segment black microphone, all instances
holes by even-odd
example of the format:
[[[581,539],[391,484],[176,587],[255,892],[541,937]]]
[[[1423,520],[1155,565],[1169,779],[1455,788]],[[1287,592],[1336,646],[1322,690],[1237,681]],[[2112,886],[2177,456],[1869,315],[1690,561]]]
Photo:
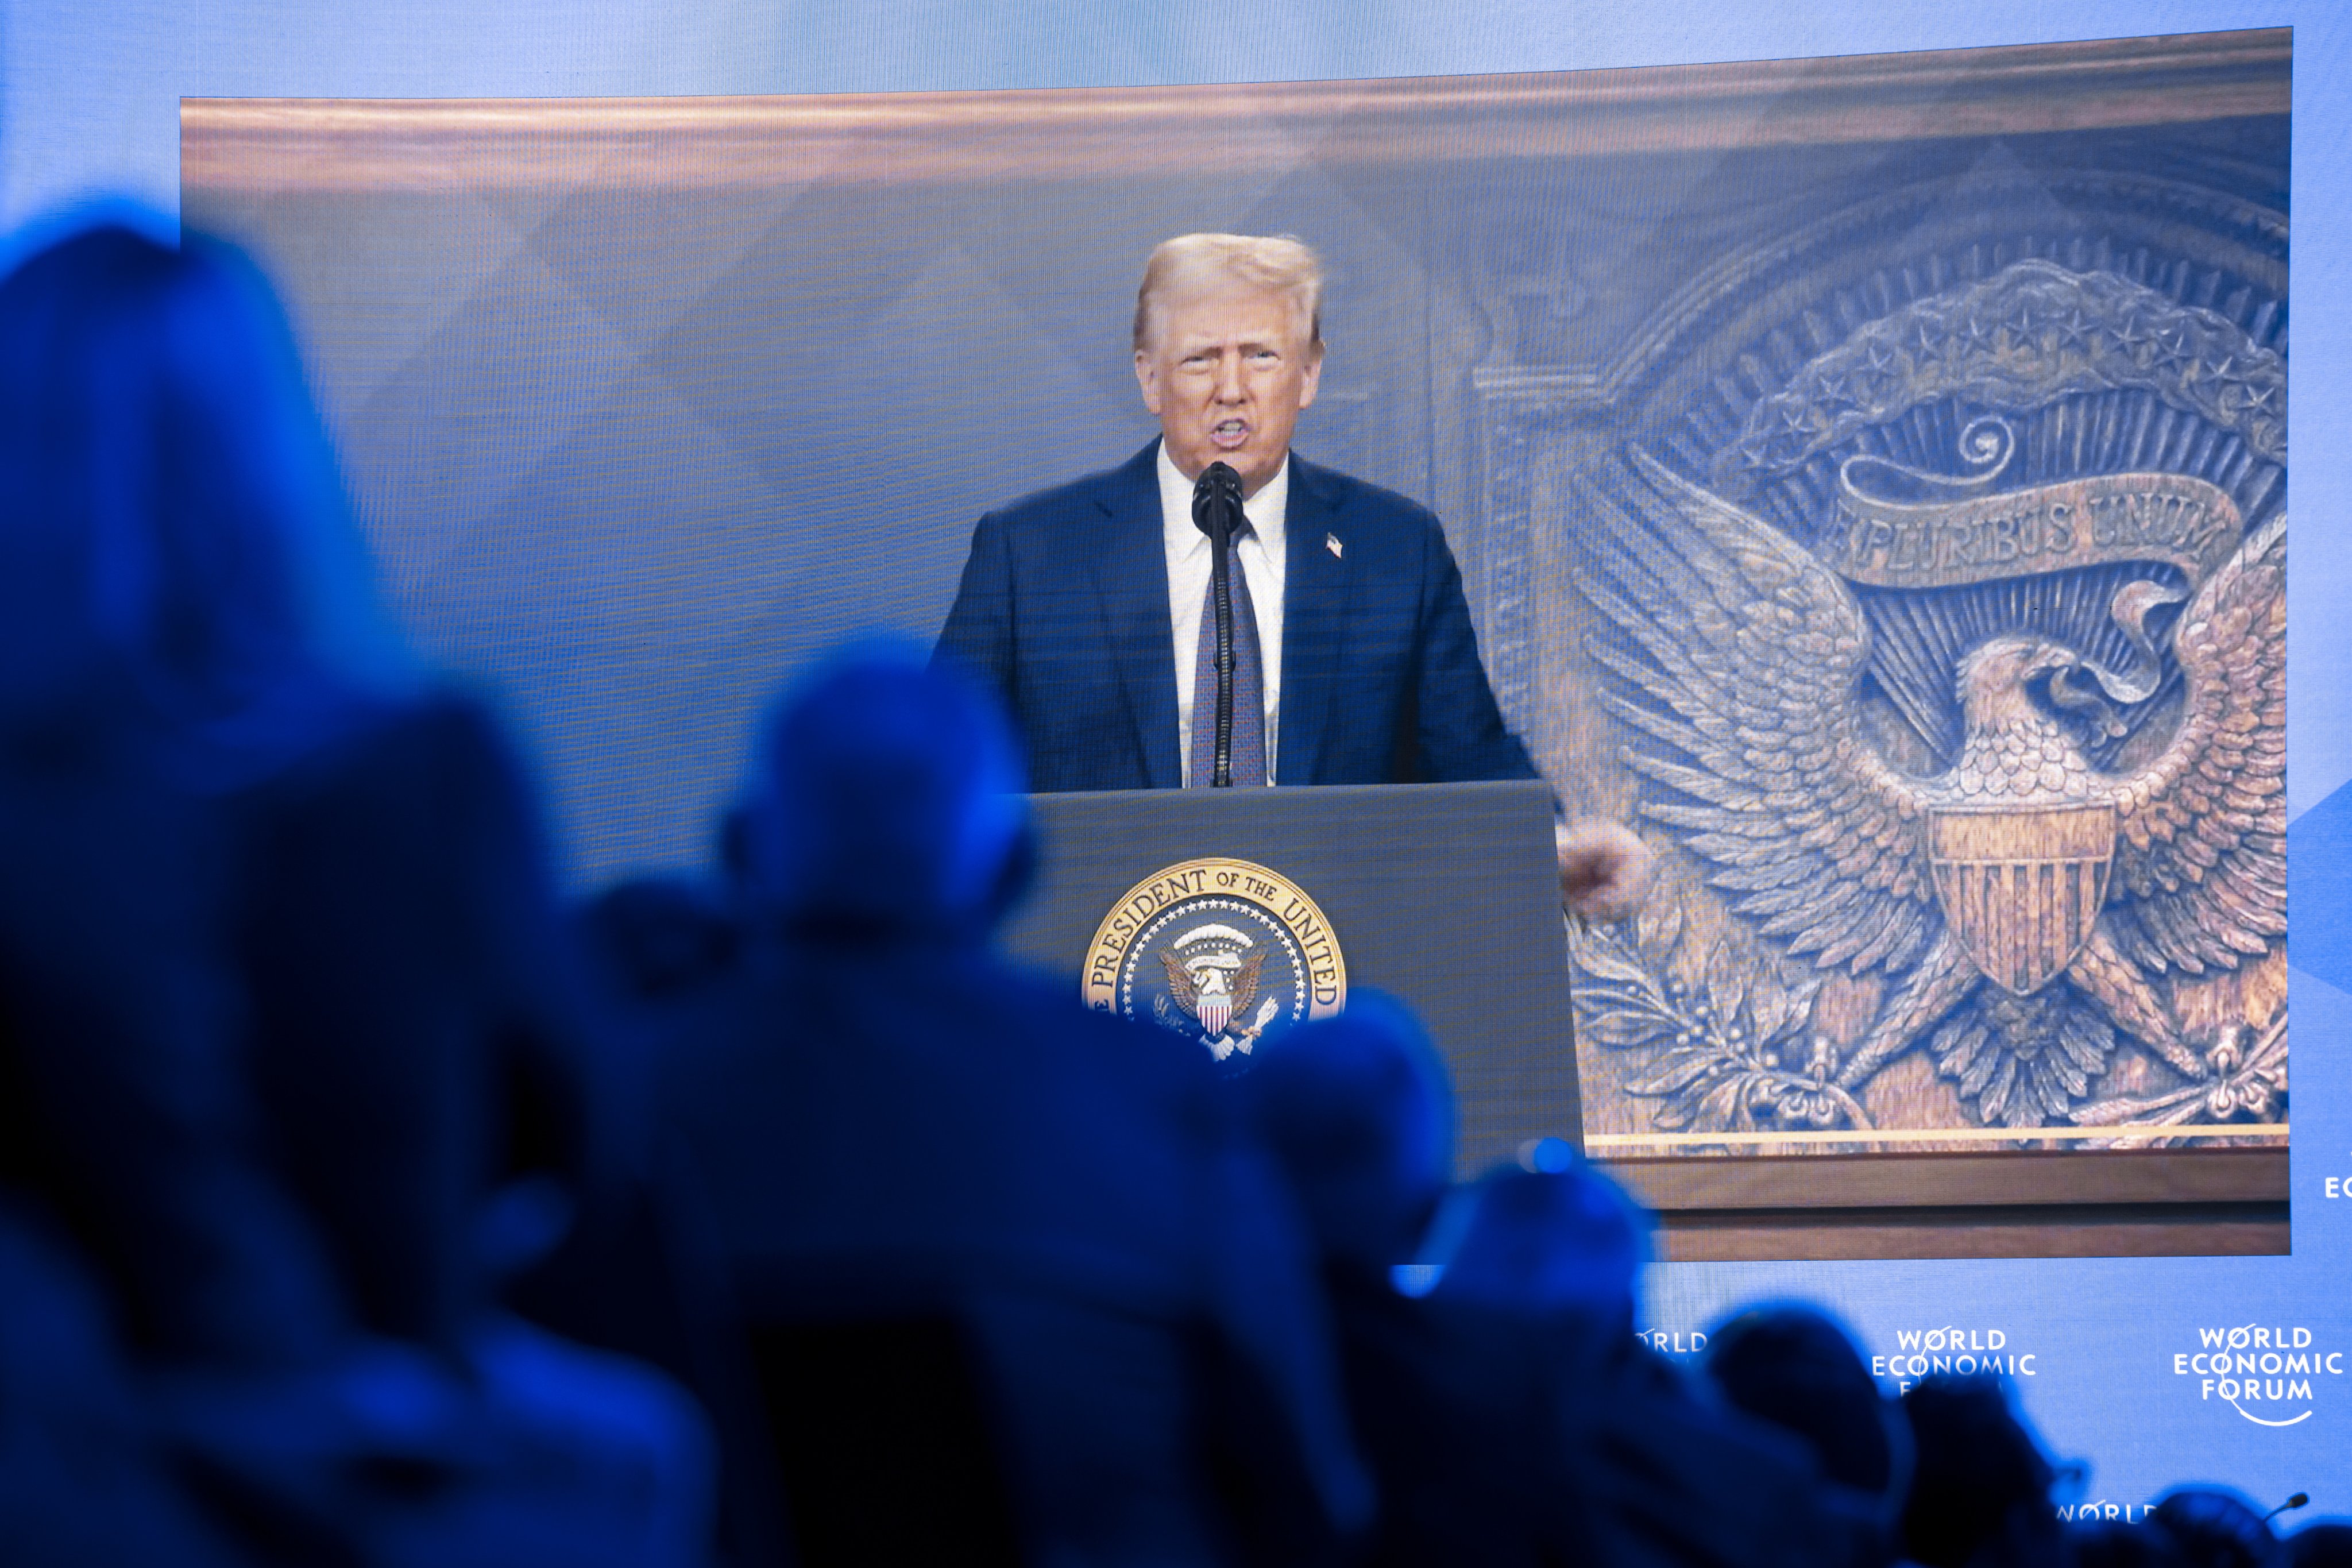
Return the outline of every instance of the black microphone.
[[[2263,1522],[2266,1523],[2280,1513],[2301,1509],[2308,1504],[2310,1500],[2307,1493],[2298,1492],[2294,1494],[2284,1503],[2264,1516]]]
[[[1213,545],[1212,595],[1215,628],[1214,762],[1211,787],[1231,787],[1231,750],[1234,717],[1234,621],[1231,594],[1230,560],[1232,535],[1244,518],[1240,476],[1222,461],[1210,464],[1196,480],[1192,501],[1192,518]]]

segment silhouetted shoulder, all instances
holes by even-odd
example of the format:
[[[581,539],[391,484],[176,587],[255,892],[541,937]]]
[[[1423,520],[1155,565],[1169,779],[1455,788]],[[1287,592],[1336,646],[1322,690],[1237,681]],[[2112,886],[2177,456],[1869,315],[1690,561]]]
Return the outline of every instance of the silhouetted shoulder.
[[[982,983],[994,990],[997,1005],[1009,1016],[1026,1019],[1105,1065],[1106,1070],[1134,1079],[1138,1085],[1166,1092],[1211,1095],[1219,1088],[1206,1050],[1161,1028],[1086,1007],[1067,983],[1010,965],[991,965]]]
[[[536,904],[544,895],[544,850],[529,784],[496,721],[479,703],[459,693],[438,692],[409,703],[379,705],[353,715],[341,732],[251,792],[246,804],[256,851],[317,856],[414,888],[438,870],[476,887],[504,885],[480,907],[486,918],[516,899]]]
[[[487,782],[515,777],[516,764],[494,720],[476,700],[456,692],[437,691],[408,704],[372,704],[354,710],[339,734],[288,768],[282,777],[283,785],[298,793],[326,779],[357,773],[380,776],[383,769],[394,769],[411,782],[431,776]]]

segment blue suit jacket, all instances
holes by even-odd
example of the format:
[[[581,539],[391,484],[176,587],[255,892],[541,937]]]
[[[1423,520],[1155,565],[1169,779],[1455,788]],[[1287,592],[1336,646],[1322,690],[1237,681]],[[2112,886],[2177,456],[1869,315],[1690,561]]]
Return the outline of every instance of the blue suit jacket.
[[[1436,518],[1404,498],[1302,460],[1293,452],[1286,530],[1286,571],[1276,782],[1285,784],[1345,784],[1535,777],[1527,752],[1505,726],[1481,666],[1459,574]],[[1155,440],[1120,468],[1046,490],[982,518],[938,646],[999,686],[1026,737],[1032,788],[1043,792],[1178,786],[1181,783],[1175,679]]]

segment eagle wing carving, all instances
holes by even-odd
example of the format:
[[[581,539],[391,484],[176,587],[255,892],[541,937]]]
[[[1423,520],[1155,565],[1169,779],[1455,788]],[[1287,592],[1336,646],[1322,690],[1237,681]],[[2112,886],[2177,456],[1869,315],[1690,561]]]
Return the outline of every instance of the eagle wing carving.
[[[1924,864],[1926,788],[1886,763],[1860,727],[1852,696],[1870,656],[1870,634],[1858,602],[1834,574],[1760,519],[1684,479],[1635,448],[1623,479],[1601,503],[1630,510],[1597,546],[1598,580],[1586,583],[1585,595],[1639,646],[1644,658],[1597,642],[1591,654],[1626,684],[1604,699],[1621,721],[1674,750],[1683,761],[1627,750],[1627,764],[1687,798],[1647,805],[1646,814],[1680,830],[1684,844],[1711,865],[1708,879],[1760,931],[1824,966],[1900,974],[1916,964],[1942,926]]]
[[[1235,975],[1233,985],[1233,1015],[1235,1019],[1244,1018],[1257,995],[1260,984],[1260,973],[1266,956],[1265,950],[1260,949],[1244,959]]]
[[[1166,973],[1171,995],[1187,1016],[1197,1018],[1199,1008],[1196,990],[1187,972],[1171,952],[1164,950],[1160,953]]]
[[[2106,922],[2121,954],[2148,971],[2224,972],[2264,952],[2285,931],[2285,516],[2282,513],[2256,530],[2193,598],[2172,635],[2187,698],[2179,730],[2155,763],[2114,788],[2120,841]]]

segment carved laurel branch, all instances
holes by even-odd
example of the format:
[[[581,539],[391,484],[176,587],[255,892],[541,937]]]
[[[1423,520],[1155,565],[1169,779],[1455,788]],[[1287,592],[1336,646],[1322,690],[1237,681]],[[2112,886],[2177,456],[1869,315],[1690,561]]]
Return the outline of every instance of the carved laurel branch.
[[[2215,1071],[2212,1079],[2150,1098],[2116,1098],[2077,1109],[2071,1119],[2081,1126],[2171,1125],[2184,1129],[2181,1137],[2137,1142],[2136,1147],[2176,1146],[2226,1136],[2231,1129],[2274,1124],[2284,1118],[2288,1106],[2287,1008],[2284,1003],[2259,1031],[2232,1027],[2206,1054]],[[2108,1146],[2103,1140],[2084,1146]],[[2212,1131],[2190,1131],[2210,1126]]]
[[[1661,1130],[1714,1131],[1872,1127],[1859,1101],[1832,1080],[1836,1058],[1825,1041],[1808,1037],[1818,978],[1786,985],[1769,967],[1753,967],[1720,942],[1704,945],[1686,931],[1680,906],[1662,900],[1632,926],[1572,929],[1570,947],[1577,975],[1575,1003],[1578,1037],[1612,1049],[1645,1053],[1626,1092],[1655,1101],[1651,1123]],[[1675,978],[1677,972],[1699,976],[1695,985]]]

